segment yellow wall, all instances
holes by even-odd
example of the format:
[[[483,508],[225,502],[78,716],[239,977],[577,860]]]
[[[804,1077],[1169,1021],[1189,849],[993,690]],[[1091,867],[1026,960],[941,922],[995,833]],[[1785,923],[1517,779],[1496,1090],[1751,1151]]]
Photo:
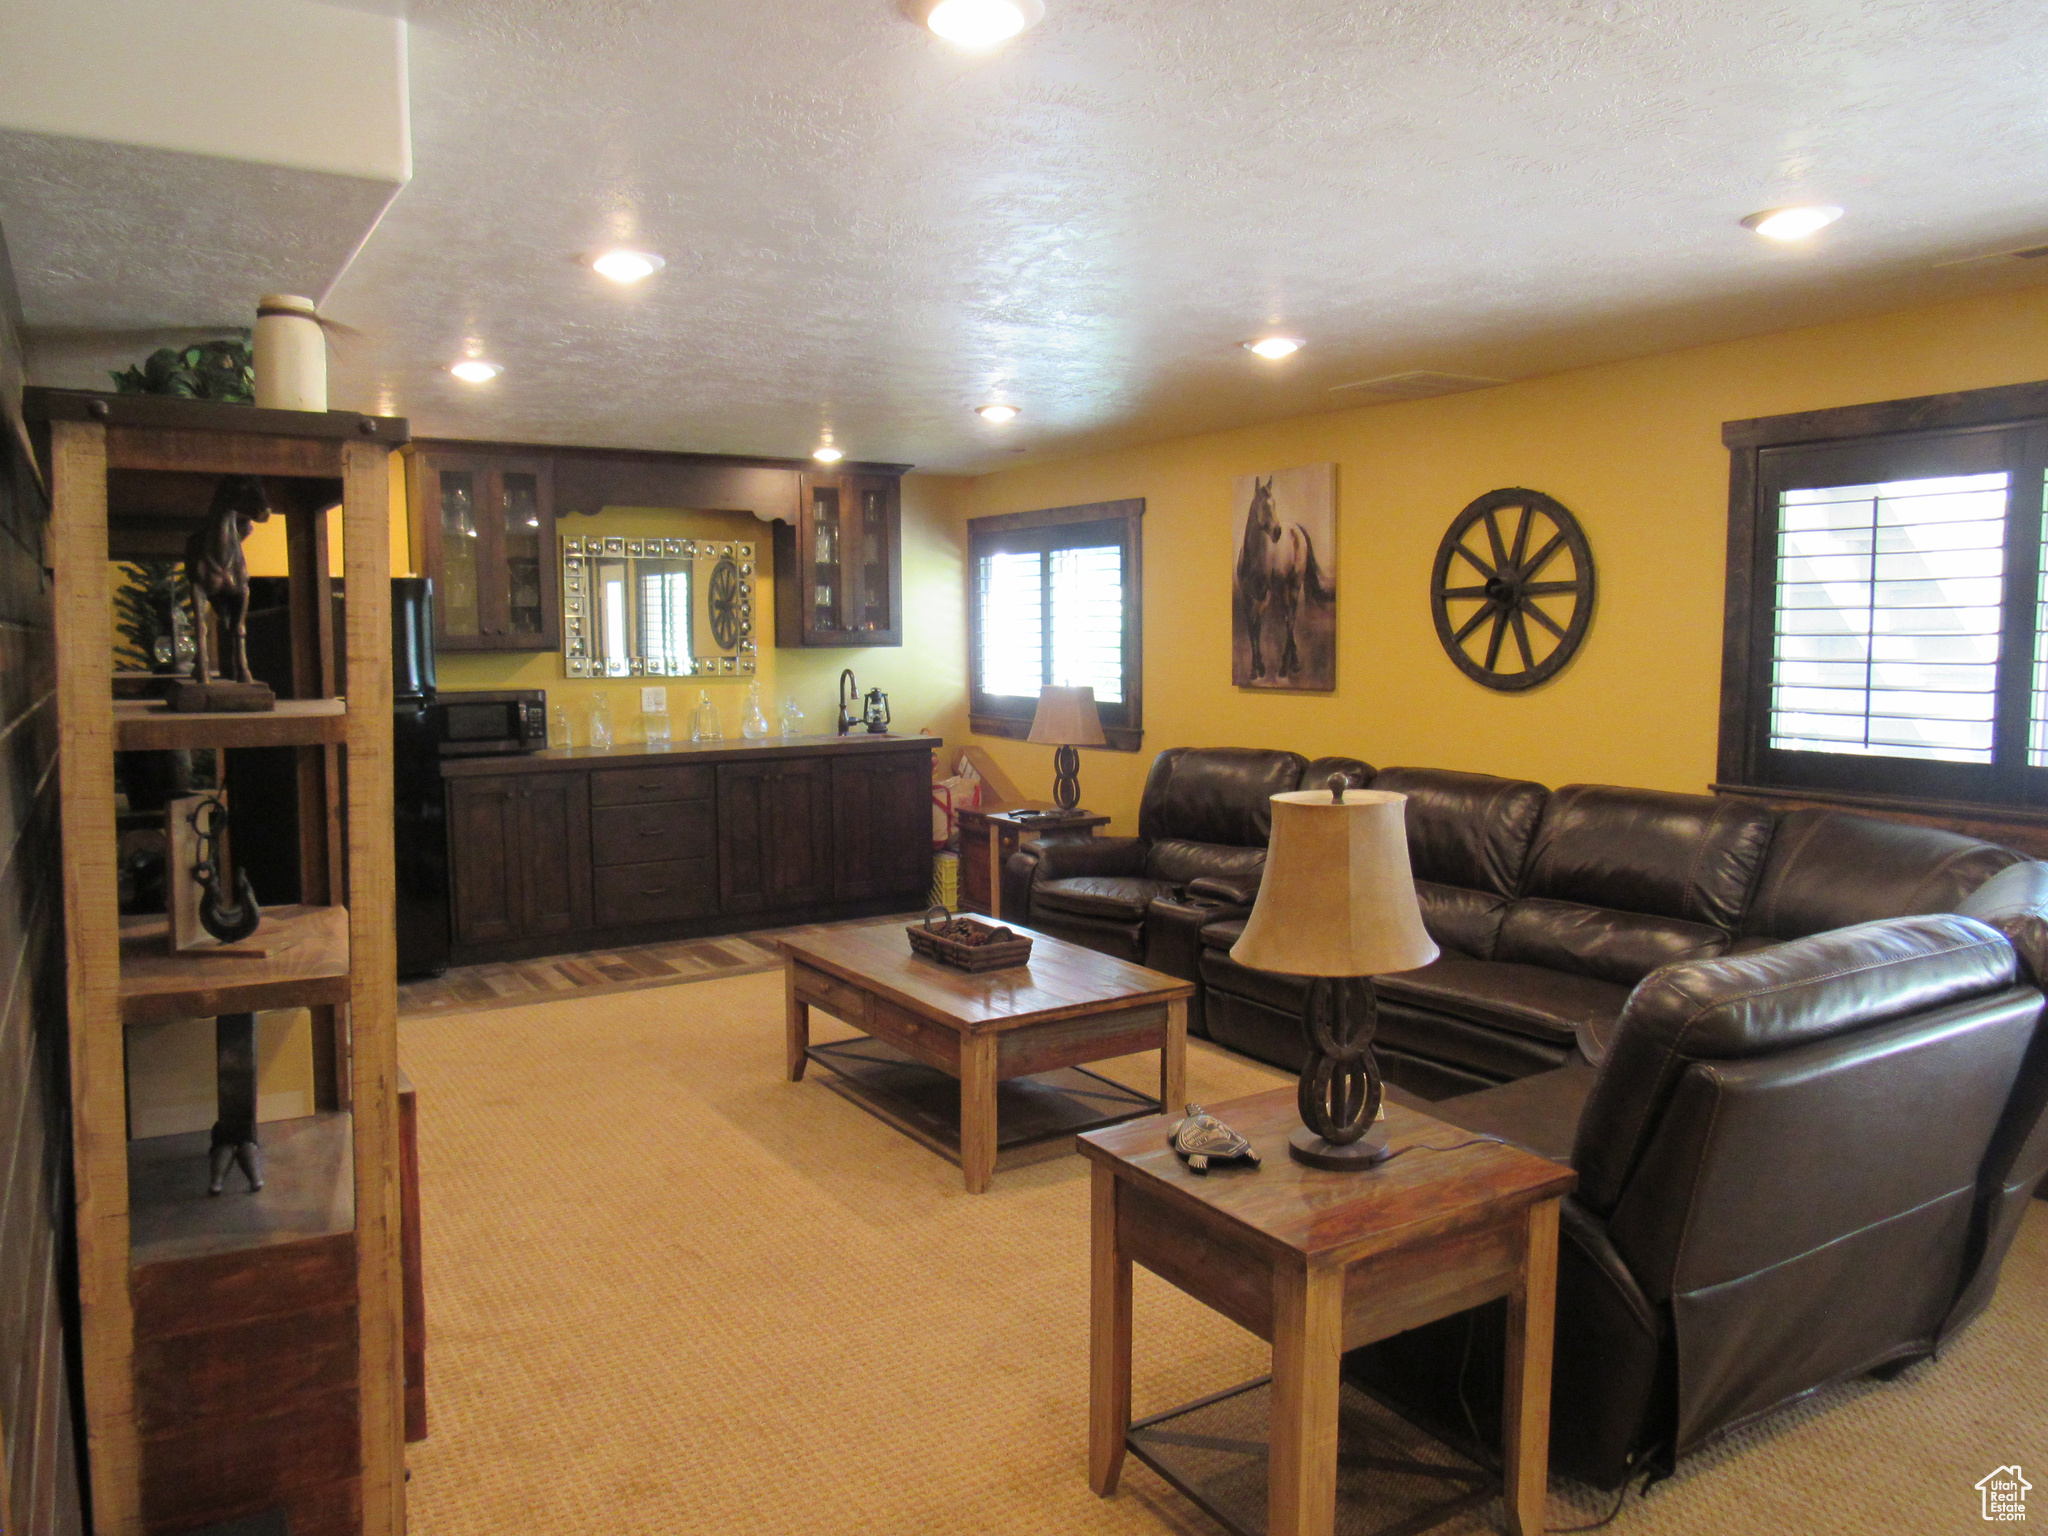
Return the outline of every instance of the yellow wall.
[[[1552,785],[1585,779],[1699,792],[1714,777],[1729,465],[1719,428],[1727,420],[2048,378],[2048,287],[2035,289],[1607,365],[1440,400],[1361,408],[1001,472],[972,481],[958,501],[963,517],[1130,497],[1144,497],[1145,741],[1137,755],[1092,750],[1082,756],[1082,800],[1132,831],[1142,778],[1155,752],[1174,745],[1256,745],[1532,777]],[[1597,565],[1600,601],[1581,654],[1554,682],[1523,695],[1494,694],[1462,676],[1440,650],[1426,595],[1435,548],[1450,519],[1475,496],[1502,486],[1534,487],[1563,501],[1585,526]],[[1289,695],[1235,690],[1230,683],[1231,482],[1236,476],[1331,460],[1339,464],[1339,661],[1334,695]],[[979,738],[1030,795],[1050,796],[1051,749]]]
[[[902,647],[804,650],[774,647],[771,527],[747,514],[611,508],[593,517],[573,516],[556,525],[560,534],[750,539],[760,554],[756,607],[763,706],[774,728],[783,699],[793,696],[805,714],[805,733],[828,733],[834,729],[839,672],[851,666],[863,691],[880,686],[890,698],[893,731],[909,734],[925,729],[958,741],[965,727],[965,618],[957,506],[963,482],[944,477],[911,475],[903,483],[905,637]],[[577,746],[587,744],[587,709],[591,693],[605,690],[616,742],[637,742],[641,679],[567,679],[559,652],[481,653],[442,652],[437,659],[440,689],[546,688],[550,703],[567,702]],[[727,737],[738,737],[748,678],[652,679],[645,684],[666,686],[672,728],[679,738],[701,690],[709,692]]]
[[[251,576],[283,576],[288,574],[286,528],[283,516],[276,516],[254,526],[243,547]],[[409,550],[404,493],[403,460],[397,453],[389,457],[391,507],[389,531],[392,574],[396,576],[413,573]],[[330,513],[328,529],[330,576],[339,577],[343,574],[343,544],[339,507]]]

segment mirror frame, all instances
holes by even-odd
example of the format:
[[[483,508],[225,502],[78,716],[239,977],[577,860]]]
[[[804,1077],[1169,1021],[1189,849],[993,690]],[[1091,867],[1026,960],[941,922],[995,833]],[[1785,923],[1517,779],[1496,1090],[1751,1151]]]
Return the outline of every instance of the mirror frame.
[[[565,674],[569,678],[751,676],[757,673],[758,655],[755,625],[756,545],[750,540],[562,535],[561,539],[562,595],[562,651]],[[739,633],[733,651],[695,657],[688,668],[653,667],[637,655],[622,663],[601,663],[592,651],[595,619],[588,582],[589,561],[610,558],[684,559],[716,562],[730,558],[738,568]],[[699,599],[693,585],[692,609]]]

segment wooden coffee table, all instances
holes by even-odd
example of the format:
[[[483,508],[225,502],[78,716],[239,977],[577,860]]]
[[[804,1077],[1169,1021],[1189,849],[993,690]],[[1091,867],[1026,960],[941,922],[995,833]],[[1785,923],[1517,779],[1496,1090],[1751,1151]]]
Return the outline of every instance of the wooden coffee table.
[[[784,937],[775,941],[785,955],[788,1078],[799,1082],[811,1057],[809,1013],[813,1006],[959,1082],[959,1154],[968,1193],[983,1193],[990,1183],[997,1152],[997,1083],[1148,1050],[1160,1050],[1160,1103],[1179,1111],[1184,1093],[1186,1016],[1192,984],[1037,933],[1028,965],[972,975],[914,955],[900,920]]]
[[[1207,1107],[1250,1140],[1263,1162],[1195,1175],[1169,1149],[1170,1117],[1149,1118],[1082,1135],[1080,1149],[1093,1163],[1090,1478],[1098,1495],[1114,1493],[1127,1448],[1185,1492],[1194,1492],[1148,1451],[1131,1424],[1131,1269],[1139,1263],[1272,1344],[1267,1536],[1331,1536],[1335,1522],[1340,1358],[1344,1352],[1499,1297],[1509,1301],[1501,1479],[1512,1536],[1540,1536],[1544,1529],[1552,1339],[1560,1199],[1577,1184],[1573,1169],[1500,1142],[1467,1145],[1474,1134],[1394,1102],[1387,1105],[1385,1127],[1398,1158],[1375,1170],[1337,1173],[1310,1169],[1290,1159],[1286,1138],[1299,1123],[1296,1090],[1288,1087]],[[1399,1529],[1418,1530],[1478,1501],[1464,1494]]]

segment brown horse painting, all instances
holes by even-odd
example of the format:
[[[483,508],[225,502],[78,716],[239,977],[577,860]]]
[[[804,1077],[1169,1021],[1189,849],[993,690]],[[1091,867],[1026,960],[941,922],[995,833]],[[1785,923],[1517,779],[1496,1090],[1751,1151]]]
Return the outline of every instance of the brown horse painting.
[[[1319,564],[1312,536],[1299,523],[1283,521],[1276,511],[1272,476],[1255,478],[1235,572],[1234,591],[1239,631],[1249,645],[1248,675],[1233,679],[1241,685],[1323,688],[1333,686],[1333,656],[1326,656],[1329,644],[1304,645],[1303,631],[1309,610],[1327,606],[1335,595]],[[1278,651],[1270,667],[1267,658],[1269,644]]]
[[[256,522],[267,521],[272,511],[261,479],[248,475],[228,475],[221,478],[206,518],[187,541],[185,556],[186,575],[192,591],[195,627],[194,682],[204,685],[216,674],[242,684],[252,681],[246,651],[246,623],[249,599],[249,575],[242,545]],[[206,615],[209,604],[217,620],[219,653],[210,668]]]

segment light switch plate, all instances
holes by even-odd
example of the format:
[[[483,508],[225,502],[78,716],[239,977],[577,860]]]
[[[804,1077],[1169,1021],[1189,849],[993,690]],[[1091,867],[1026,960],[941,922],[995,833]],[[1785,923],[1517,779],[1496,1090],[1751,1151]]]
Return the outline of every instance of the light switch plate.
[[[644,686],[641,691],[641,708],[643,713],[666,713],[666,688],[662,686]]]

